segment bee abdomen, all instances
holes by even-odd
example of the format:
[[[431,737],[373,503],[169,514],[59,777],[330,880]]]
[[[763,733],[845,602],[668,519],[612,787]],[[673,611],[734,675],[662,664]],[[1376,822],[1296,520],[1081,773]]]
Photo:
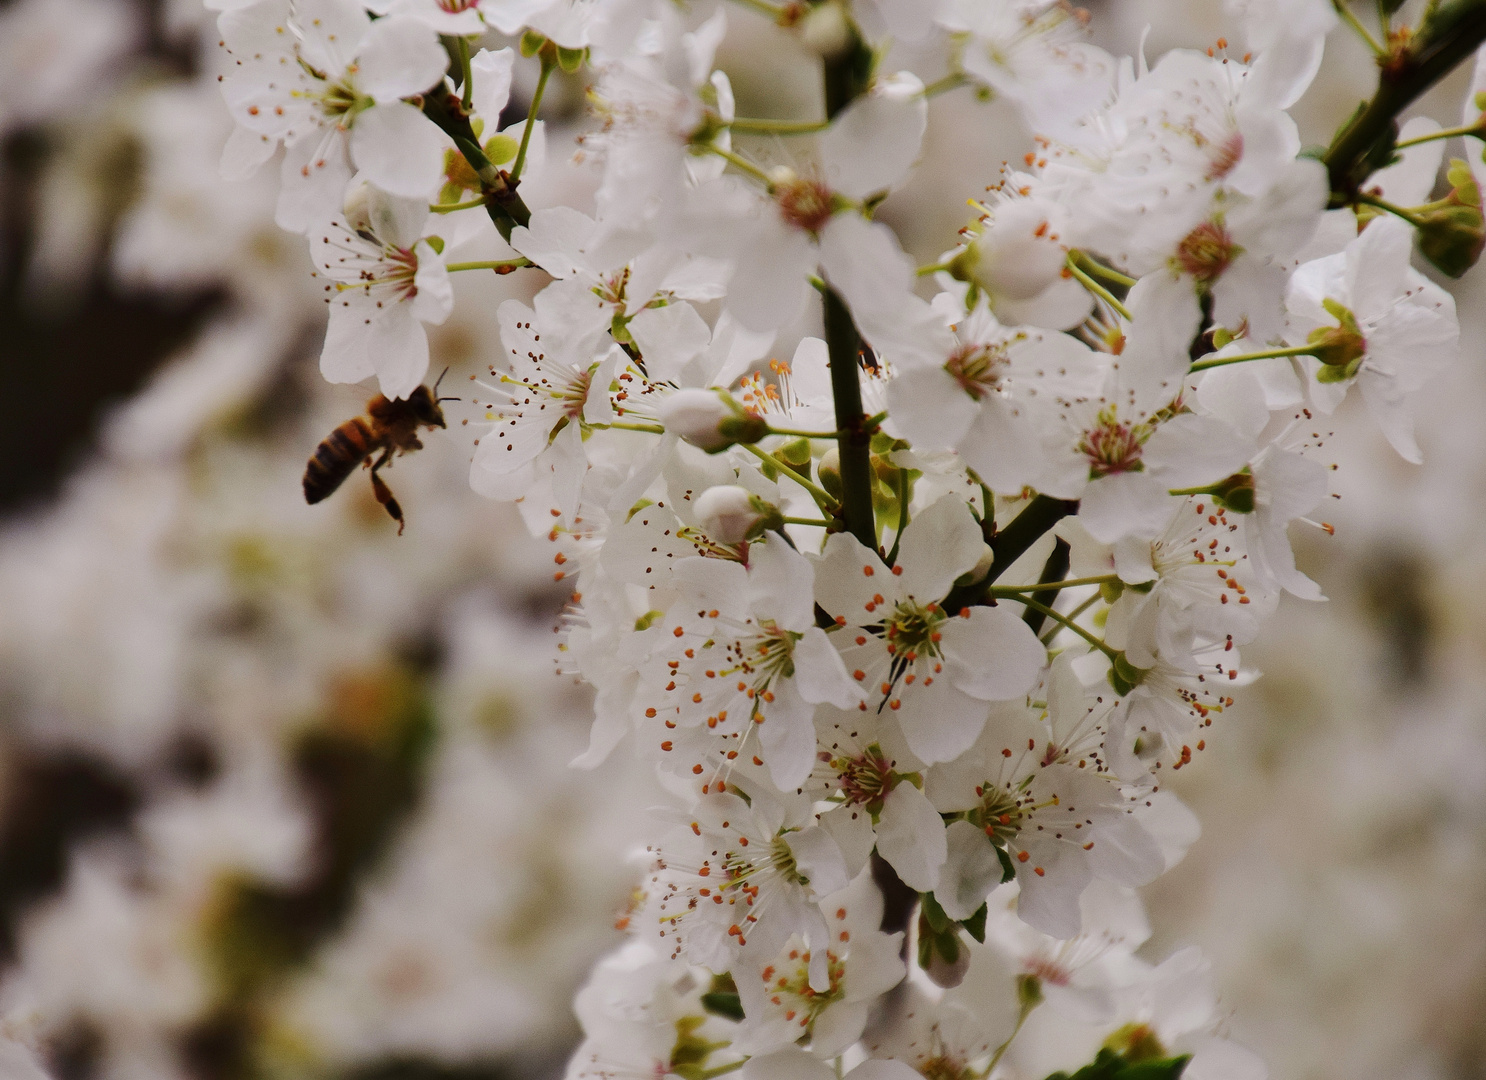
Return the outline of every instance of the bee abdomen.
[[[358,417],[343,423],[321,442],[308,462],[303,479],[303,488],[307,503],[315,504],[332,494],[350,474],[374,449],[374,435],[364,419]]]

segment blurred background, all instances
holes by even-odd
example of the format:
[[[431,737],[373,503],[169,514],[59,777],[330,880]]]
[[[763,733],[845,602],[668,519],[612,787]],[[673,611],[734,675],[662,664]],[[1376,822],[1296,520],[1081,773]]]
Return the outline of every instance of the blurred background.
[[[215,85],[216,32],[198,0],[5,0],[0,3],[0,581],[0,1031],[33,1043],[57,1080],[539,1080],[559,1074],[578,1034],[569,1003],[592,961],[617,943],[653,786],[622,753],[591,774],[565,767],[587,743],[588,692],[556,672],[553,632],[570,588],[512,509],[476,497],[464,481],[472,436],[456,423],[387,474],[409,517],[402,538],[357,476],[326,504],[305,506],[298,479],[318,440],[362,408],[369,389],[325,384],[315,367],[325,318],[303,240],[273,226],[277,168],[239,185],[221,181],[216,162],[230,126]],[[1185,862],[1150,888],[1154,960],[1189,942],[1212,956],[1232,1036],[1264,1056],[1276,1080],[1464,1080],[1486,1076],[1486,676],[1486,572],[1486,280],[1479,269],[1457,285],[1465,356],[1421,406],[1422,469],[1402,464],[1361,414],[1337,417],[1335,535],[1297,535],[1300,562],[1331,597],[1324,605],[1286,601],[1247,661],[1265,673],[1174,782],[1205,828]],[[975,196],[1027,139],[1012,110],[962,92],[935,99],[924,166],[881,212],[921,262],[942,252]],[[818,112],[818,78],[792,38],[739,8],[721,56],[745,115],[796,117]],[[1131,53],[1148,25],[1147,56],[1235,37],[1218,0],[1107,0],[1087,4],[1098,43]],[[456,384],[495,353],[497,303],[541,287],[536,275],[459,275],[455,316],[433,334],[434,367]],[[585,205],[597,177],[570,159],[584,122],[581,75],[547,96],[548,162],[525,190],[534,205]],[[1296,113],[1307,142],[1324,142],[1375,81],[1367,54],[1338,29],[1318,82]],[[1415,110],[1457,123],[1467,75],[1459,72]],[[756,139],[744,149],[767,162],[792,160],[794,147]],[[510,116],[523,117],[535,72],[521,69]]]

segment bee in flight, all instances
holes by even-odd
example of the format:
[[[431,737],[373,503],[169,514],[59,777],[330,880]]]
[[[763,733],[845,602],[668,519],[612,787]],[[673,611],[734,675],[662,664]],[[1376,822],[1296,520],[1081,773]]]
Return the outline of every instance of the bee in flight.
[[[443,428],[447,426],[440,402],[457,398],[437,397],[437,381],[433,389],[421,384],[406,399],[390,400],[380,393],[368,402],[366,415],[355,417],[341,424],[321,442],[308,462],[303,479],[303,489],[307,503],[315,504],[330,496],[354,470],[358,462],[369,469],[373,494],[399,524],[398,535],[402,534],[405,523],[400,505],[378,473],[384,465],[389,465],[394,454],[403,454],[423,447],[417,433],[420,427]]]

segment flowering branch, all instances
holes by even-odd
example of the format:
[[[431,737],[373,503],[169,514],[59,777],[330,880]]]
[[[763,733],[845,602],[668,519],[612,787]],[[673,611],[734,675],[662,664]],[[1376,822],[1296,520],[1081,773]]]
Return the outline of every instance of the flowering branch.
[[[1397,115],[1486,41],[1486,0],[1446,0],[1431,11],[1418,33],[1396,42],[1388,55],[1380,57],[1380,81],[1376,93],[1338,133],[1322,159],[1328,170],[1332,207],[1352,204],[1368,175],[1387,164],[1395,147]]]

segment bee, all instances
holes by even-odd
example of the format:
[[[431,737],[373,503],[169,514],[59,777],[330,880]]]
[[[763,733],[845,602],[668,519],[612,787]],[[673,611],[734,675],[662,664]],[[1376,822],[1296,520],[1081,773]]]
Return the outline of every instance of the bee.
[[[358,462],[370,469],[370,478],[374,495],[399,525],[398,534],[402,534],[405,524],[402,509],[388,486],[377,473],[392,457],[423,448],[417,432],[419,428],[447,428],[440,402],[458,398],[436,397],[441,376],[432,389],[421,384],[406,399],[390,400],[380,394],[369,400],[366,415],[355,417],[341,424],[322,441],[308,461],[302,482],[306,501],[313,505],[330,496],[354,470]]]

